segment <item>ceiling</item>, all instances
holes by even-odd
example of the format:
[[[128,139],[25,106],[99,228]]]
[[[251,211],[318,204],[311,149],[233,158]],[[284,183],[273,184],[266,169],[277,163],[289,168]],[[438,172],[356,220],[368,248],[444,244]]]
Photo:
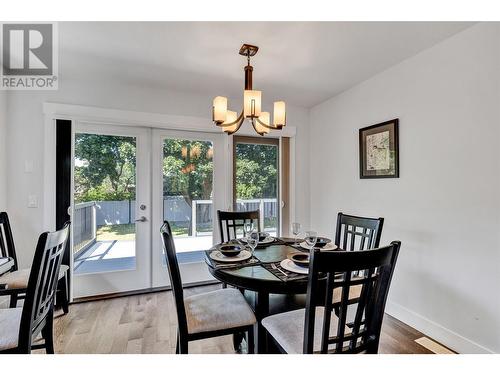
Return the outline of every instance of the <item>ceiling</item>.
[[[128,84],[208,95],[208,100],[215,95],[237,97],[242,96],[245,58],[237,54],[242,43],[256,44],[261,48],[252,61],[254,69],[254,89],[263,90],[263,99],[271,101],[282,99],[292,104],[304,107],[311,107],[426,49],[472,25],[465,22],[208,22],[61,22],[59,26],[60,72],[62,79],[69,78],[89,80],[116,79]]]

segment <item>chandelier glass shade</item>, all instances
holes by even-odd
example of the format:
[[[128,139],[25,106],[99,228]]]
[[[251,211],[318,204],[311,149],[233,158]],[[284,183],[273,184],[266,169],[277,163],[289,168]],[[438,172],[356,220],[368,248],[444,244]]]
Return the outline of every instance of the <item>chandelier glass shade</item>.
[[[252,78],[253,68],[250,64],[250,58],[257,53],[258,47],[246,44],[241,47],[239,54],[247,57],[247,64],[244,69],[245,73],[245,87],[243,95],[243,108],[240,114],[234,111],[228,110],[228,98],[221,96],[214,97],[213,103],[212,116],[213,122],[229,135],[233,134],[239,130],[245,119],[249,121],[257,133],[263,136],[273,130],[279,130],[286,126],[286,105],[284,101],[278,101],[274,103],[273,121],[271,121],[271,116],[269,112],[262,111],[262,92],[258,90],[254,90],[252,86]]]

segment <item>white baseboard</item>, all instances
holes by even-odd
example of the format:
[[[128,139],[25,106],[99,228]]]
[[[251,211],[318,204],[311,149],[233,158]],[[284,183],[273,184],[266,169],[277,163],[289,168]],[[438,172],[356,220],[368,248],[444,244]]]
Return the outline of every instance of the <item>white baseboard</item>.
[[[477,354],[491,354],[495,352],[454,332],[420,315],[415,312],[404,307],[396,303],[388,301],[386,307],[386,313],[392,316],[410,326],[416,329],[424,334],[448,347],[458,353]]]

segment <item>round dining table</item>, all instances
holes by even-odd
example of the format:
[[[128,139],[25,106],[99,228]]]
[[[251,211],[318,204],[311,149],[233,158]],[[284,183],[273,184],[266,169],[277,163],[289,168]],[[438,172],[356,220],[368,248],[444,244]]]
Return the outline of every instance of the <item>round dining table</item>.
[[[300,275],[288,272],[279,267],[280,262],[288,257],[290,253],[300,251],[297,247],[290,246],[294,243],[289,239],[275,239],[274,243],[257,247],[254,252],[253,264],[249,263],[239,265],[236,263],[228,265],[212,262],[210,258],[210,253],[216,250],[221,244],[215,246],[206,252],[206,260],[209,271],[217,280],[240,289],[255,292],[254,308],[256,317],[258,322],[255,331],[255,349],[256,353],[265,353],[267,344],[265,330],[260,323],[263,318],[269,315],[269,294],[305,294],[307,291],[307,286],[308,280],[307,275]],[[281,269],[281,271],[271,267],[272,264]],[[285,277],[282,272],[289,273],[290,277]],[[280,277],[274,275],[280,272]]]

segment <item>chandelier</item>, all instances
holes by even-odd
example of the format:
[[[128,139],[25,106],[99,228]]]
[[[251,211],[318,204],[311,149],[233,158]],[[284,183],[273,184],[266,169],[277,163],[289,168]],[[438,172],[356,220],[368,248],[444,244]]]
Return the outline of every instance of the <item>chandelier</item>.
[[[245,73],[245,83],[243,109],[239,115],[234,111],[228,110],[228,100],[226,97],[218,96],[214,98],[213,105],[212,116],[213,122],[229,135],[233,134],[239,130],[244,120],[248,119],[254,129],[259,135],[263,136],[273,130],[281,130],[286,124],[286,107],[284,101],[280,101],[274,102],[274,107],[273,120],[271,123],[270,113],[261,111],[261,102],[262,92],[257,90],[253,90],[252,83],[252,78],[253,68],[250,64],[250,58],[256,54],[258,50],[257,46],[247,44],[243,44],[240,49],[239,54],[247,57],[247,64],[244,69]]]

